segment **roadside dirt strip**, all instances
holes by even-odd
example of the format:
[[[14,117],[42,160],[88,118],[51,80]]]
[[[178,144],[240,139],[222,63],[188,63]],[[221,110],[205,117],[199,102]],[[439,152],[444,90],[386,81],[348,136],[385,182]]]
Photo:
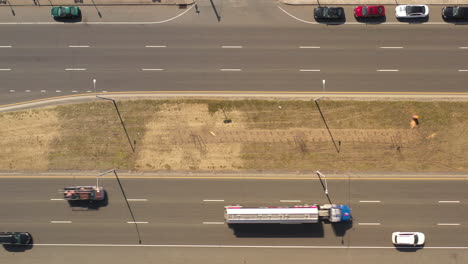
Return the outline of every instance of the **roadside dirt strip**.
[[[117,104],[128,138],[113,103],[105,101],[62,105],[0,114],[0,171],[101,170],[112,168],[135,171],[174,171],[281,171],[324,170],[332,172],[373,171],[410,171],[414,172],[437,171],[451,172],[466,171],[468,158],[468,119],[468,102],[426,101],[366,101],[322,99],[317,102],[322,114],[314,101],[286,100],[220,100],[198,99],[176,100],[119,100]]]

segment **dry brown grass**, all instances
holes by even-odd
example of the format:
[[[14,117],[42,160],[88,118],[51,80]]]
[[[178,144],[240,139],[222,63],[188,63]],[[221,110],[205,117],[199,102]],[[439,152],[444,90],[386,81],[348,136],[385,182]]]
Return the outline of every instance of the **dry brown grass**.
[[[54,108],[0,115],[1,133],[9,136],[0,140],[0,170],[18,170],[22,169],[41,170],[55,169],[66,170],[101,170],[114,168],[141,171],[170,170],[238,171],[243,170],[264,170],[287,171],[309,170],[358,171],[467,171],[468,147],[467,127],[468,103],[457,102],[334,101],[330,100],[320,101],[320,105],[341,153],[337,153],[314,103],[309,101],[230,100],[140,100],[136,101],[120,101],[118,104],[132,142],[136,144],[136,154],[132,151],[111,102],[99,102],[60,106]],[[419,128],[411,129],[410,124],[412,114],[420,114]],[[17,165],[22,164],[29,160],[27,167]],[[223,122],[227,119],[233,122]]]

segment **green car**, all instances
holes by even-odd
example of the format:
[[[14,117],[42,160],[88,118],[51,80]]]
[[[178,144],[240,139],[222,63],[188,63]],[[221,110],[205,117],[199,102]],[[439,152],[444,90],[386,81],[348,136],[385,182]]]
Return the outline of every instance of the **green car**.
[[[53,7],[51,11],[51,14],[53,18],[77,18],[81,16],[81,12],[79,7],[75,6],[60,6],[56,7]]]

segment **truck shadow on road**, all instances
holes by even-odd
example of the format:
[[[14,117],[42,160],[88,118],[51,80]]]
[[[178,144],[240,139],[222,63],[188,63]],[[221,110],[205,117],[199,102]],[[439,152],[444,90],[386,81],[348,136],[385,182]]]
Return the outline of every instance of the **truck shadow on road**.
[[[314,224],[237,224],[229,225],[233,232],[236,237],[250,238],[302,238],[319,238],[324,237],[324,231],[322,223],[316,223]]]
[[[353,223],[352,220],[350,220],[348,221],[335,223],[331,223],[332,228],[334,233],[337,237],[341,237],[345,236],[346,232],[353,227]]]

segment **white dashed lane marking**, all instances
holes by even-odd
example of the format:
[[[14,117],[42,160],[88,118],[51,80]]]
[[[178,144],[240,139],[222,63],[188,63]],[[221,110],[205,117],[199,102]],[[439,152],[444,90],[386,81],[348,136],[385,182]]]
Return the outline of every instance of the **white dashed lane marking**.
[[[458,226],[461,224],[457,223],[439,223],[436,225],[443,226]]]
[[[162,45],[148,45],[144,47],[148,48],[165,48],[168,46]]]
[[[146,68],[141,70],[144,71],[162,71],[165,69],[160,69],[152,68],[154,69]]]
[[[130,221],[126,223],[130,224],[147,224],[150,222],[138,222],[137,222]]]
[[[9,68],[2,68],[4,69],[0,69],[0,71],[11,71],[11,69]]]
[[[397,47],[386,46],[382,47],[379,48],[383,49],[403,49],[403,47]]]
[[[320,46],[301,46],[298,48],[303,49],[320,49]]]
[[[135,202],[141,201],[139,202],[144,201],[148,201],[148,199],[127,199],[127,201],[137,201]]]
[[[221,225],[225,223],[223,222],[203,222],[203,224],[208,224]]]
[[[236,49],[243,48],[243,46],[222,46],[222,48],[229,48],[227,49],[232,48],[230,49],[234,48],[238,48]]]
[[[69,45],[70,48],[88,48],[91,46],[87,45]]]
[[[370,225],[374,226],[381,225],[380,223],[358,223],[358,225]]]
[[[86,71],[86,68],[67,68],[64,70],[69,71]]]
[[[287,203],[299,203],[302,201],[300,200],[280,200],[280,202]]]
[[[373,201],[358,201],[361,203],[379,203],[382,201],[378,201],[377,200]]]
[[[7,46],[0,46],[0,48],[10,48],[13,46],[9,45],[5,45]]]
[[[452,200],[454,201],[438,201],[438,203],[460,203],[460,201]]]
[[[220,71],[242,71],[242,69],[220,69]]]
[[[62,199],[53,198],[49,200],[53,201],[63,201],[66,199]]]
[[[300,69],[301,72],[320,72],[320,69]]]
[[[381,72],[397,72],[400,70],[396,69],[379,69],[376,71]]]
[[[71,221],[52,221],[49,223],[58,224],[70,224],[73,222]]]
[[[207,202],[223,202],[226,200],[216,200],[210,199],[206,199],[202,201]]]

